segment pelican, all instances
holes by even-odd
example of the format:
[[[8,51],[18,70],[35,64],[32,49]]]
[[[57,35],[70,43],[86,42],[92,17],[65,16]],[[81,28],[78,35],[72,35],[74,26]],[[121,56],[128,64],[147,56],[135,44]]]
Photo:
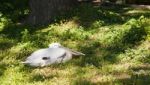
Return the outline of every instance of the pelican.
[[[49,43],[49,48],[40,49],[34,52],[28,57],[27,58],[24,62],[21,63],[23,63],[31,66],[36,67],[40,66],[41,67],[49,65],[56,63],[63,63],[72,59],[73,56],[78,56],[83,55],[81,56],[86,55],[80,52],[75,51],[71,49],[67,48],[63,46],[59,43],[51,43],[50,45]]]

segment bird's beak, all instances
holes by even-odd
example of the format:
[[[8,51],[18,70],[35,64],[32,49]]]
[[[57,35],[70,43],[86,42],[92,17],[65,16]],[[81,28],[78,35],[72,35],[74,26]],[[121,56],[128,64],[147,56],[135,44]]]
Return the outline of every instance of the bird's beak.
[[[30,63],[26,61],[24,62],[20,62],[23,64],[28,64]]]
[[[76,55],[80,55],[85,56],[85,54],[74,50],[68,48],[63,46],[60,46],[63,48],[70,51],[71,52]]]

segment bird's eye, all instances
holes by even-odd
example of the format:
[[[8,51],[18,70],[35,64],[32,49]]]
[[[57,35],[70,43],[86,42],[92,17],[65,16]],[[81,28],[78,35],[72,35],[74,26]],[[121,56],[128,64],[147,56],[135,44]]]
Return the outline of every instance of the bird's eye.
[[[42,57],[43,60],[48,60],[50,58],[48,57]]]

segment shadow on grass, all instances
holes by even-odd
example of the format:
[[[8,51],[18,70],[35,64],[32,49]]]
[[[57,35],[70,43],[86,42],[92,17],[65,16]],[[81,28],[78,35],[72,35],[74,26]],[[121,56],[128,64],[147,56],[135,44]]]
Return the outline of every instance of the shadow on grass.
[[[59,23],[59,22],[64,20],[65,21],[72,19],[75,19],[78,24],[83,27],[84,27],[85,30],[90,30],[95,29],[97,28],[91,28],[93,27],[93,23],[95,23],[95,21],[101,21],[104,23],[98,23],[102,25],[99,26],[108,25],[119,24],[123,24],[125,22],[129,19],[135,17],[135,18],[139,18],[142,15],[146,16],[144,17],[149,17],[150,15],[149,13],[144,13],[140,14],[140,13],[135,14],[131,14],[128,16],[123,17],[126,19],[123,19],[121,15],[122,14],[130,10],[132,10],[133,9],[128,7],[127,10],[126,8],[125,10],[126,6],[122,6],[122,5],[117,6],[117,5],[112,7],[111,9],[111,7],[107,8],[102,6],[98,7],[94,7],[93,5],[89,4],[85,3],[87,4],[82,4],[78,7],[77,7],[73,10],[67,12],[56,18],[56,21],[51,23],[51,24],[54,23]],[[33,33],[37,30],[42,29],[46,27],[47,27],[47,25],[40,27],[33,27],[25,26],[21,26],[9,24],[8,25],[4,27],[4,30],[0,32],[0,33],[5,34],[9,37],[11,38],[12,37],[16,38],[18,40],[20,39],[21,33],[21,32],[25,30],[23,29],[28,29],[29,31],[29,32]]]
[[[143,65],[139,65],[135,67],[131,67],[130,69],[132,69],[134,71],[145,70],[150,71],[150,64],[141,64]]]
[[[80,62],[77,63],[77,65],[82,66],[84,66],[88,64],[93,65],[97,67],[101,67],[104,62],[106,61],[110,63],[116,63],[118,62],[117,57],[120,53],[124,53],[126,49],[131,48],[133,48],[141,43],[142,39],[143,40],[145,39],[142,37],[146,36],[146,33],[144,29],[135,27],[133,26],[128,32],[124,32],[126,33],[122,36],[122,38],[118,40],[114,39],[114,42],[110,45],[105,45],[104,47],[103,43],[101,43],[98,41],[89,41],[88,44],[84,44],[80,47],[78,47],[82,50],[80,51],[86,54],[87,55],[83,57]],[[80,46],[80,45],[81,44],[77,45]],[[103,53],[105,54],[100,54]]]
[[[24,65],[20,68],[19,72],[22,72],[28,76],[31,76],[29,78],[29,82],[41,82],[52,79],[55,77],[57,77],[57,75],[49,74],[50,73],[46,74],[44,69],[44,73],[43,71],[39,71],[45,68],[48,68],[46,67],[32,67],[28,65]],[[33,71],[35,71],[36,69],[37,73],[33,73]]]
[[[37,74],[33,76],[32,77],[30,80],[30,82],[42,82],[46,80],[52,79],[56,76],[54,75],[45,76],[40,74]]]
[[[0,4],[0,14],[3,14],[1,15],[10,19],[14,22],[17,22],[21,20],[25,20],[24,19],[27,14],[29,10],[29,6],[28,8],[29,5],[27,0],[19,1],[18,0],[12,1],[6,0],[2,0]]]
[[[77,79],[73,81],[73,85],[149,85],[150,81],[149,82],[150,78],[149,71],[150,68],[148,67],[149,68],[144,67],[144,69],[142,68],[139,69],[137,66],[136,71],[133,71],[130,75],[126,73],[127,74],[123,74],[113,75],[111,76],[115,78],[114,80],[107,79],[109,80],[105,79],[104,78],[105,81],[102,80],[104,79],[99,80],[96,80],[96,78],[93,80],[85,78],[77,78]],[[100,78],[101,78],[101,76],[97,76]],[[148,70],[145,70],[146,69]],[[141,71],[142,70],[144,71]]]
[[[10,42],[0,42],[0,47],[1,45],[0,50],[5,50],[11,48],[14,44]]]
[[[79,80],[75,80],[72,85],[96,85],[96,84],[91,82],[91,81],[83,79],[77,79]]]
[[[150,11],[149,13],[150,10],[145,8],[146,9],[137,9],[133,7],[126,5],[112,5],[108,3],[106,6],[104,5],[101,6],[101,10],[102,10],[114,13],[119,14],[119,16],[113,17],[113,16],[110,18],[110,21],[106,22],[109,23],[111,21],[111,18],[114,19],[112,18],[117,18],[122,17],[122,20],[119,21],[119,19],[117,23],[117,21],[113,21],[117,24],[118,23],[119,24],[120,23],[124,23],[130,19],[133,18],[137,19],[141,16],[145,16],[143,17],[148,18],[150,17]],[[112,14],[107,15],[109,16]],[[129,12],[131,13],[128,13]]]
[[[40,70],[46,68],[44,67],[33,67],[26,65],[24,65],[20,70],[20,72],[22,72],[32,77],[29,78],[29,82],[41,82],[52,79],[55,77],[57,77],[57,75],[52,75],[46,74],[44,71],[44,73],[40,71]],[[33,73],[33,70],[38,70],[37,72],[39,73]]]
[[[84,27],[85,30],[91,30],[91,27],[93,26],[93,22],[94,24],[96,21],[100,21],[103,23],[99,23],[100,26],[109,25],[117,24],[121,24],[123,20],[122,20],[121,16],[116,15],[118,14],[113,13],[110,11],[106,10],[101,7],[95,7],[91,4],[85,4],[81,5],[78,9],[77,14],[75,14],[76,19],[78,24],[83,27]],[[93,29],[94,29],[96,28],[92,28]]]
[[[3,41],[0,42],[1,46],[2,44],[2,48],[0,48],[1,49],[7,49],[13,45],[14,44],[22,42],[27,42],[27,41],[31,42],[35,41],[33,42],[39,45],[36,46],[43,47],[44,47],[42,43],[44,42],[42,41],[45,41],[44,37],[42,36],[36,36],[36,32],[35,34],[36,31],[44,28],[45,27],[34,27],[27,25],[18,25],[14,23],[13,24],[12,23],[5,25],[3,30],[1,31],[0,32],[0,36],[5,36],[6,39],[8,39],[7,41],[4,41],[4,40],[2,37]],[[9,39],[15,41],[15,42],[12,43],[8,41],[9,40]],[[26,41],[23,40],[23,36],[27,37],[26,38]],[[27,32],[25,35],[25,31],[27,30]],[[45,35],[49,34],[47,33],[48,34],[44,33],[46,34],[43,33]],[[40,37],[40,41],[38,40]],[[42,33],[41,34],[42,35]]]
[[[11,23],[6,25],[5,25],[3,30],[1,32],[0,30],[0,34],[2,34],[6,36],[7,38],[14,39],[18,41],[20,40],[22,35],[21,32],[22,32],[26,29],[30,31],[31,31],[34,29],[28,26],[22,25],[16,25],[14,22],[13,24]]]
[[[124,49],[120,49],[114,46],[115,47],[106,47],[95,45],[96,46],[92,45],[94,46],[87,46],[87,47],[85,46],[81,47],[82,52],[86,54],[86,56],[82,56],[81,60],[79,60],[81,61],[76,63],[76,64],[82,67],[86,66],[87,65],[92,65],[98,68],[101,68],[105,61],[109,62],[110,63],[117,63],[116,56],[117,55],[122,52],[124,51]]]
[[[150,78],[150,75],[140,74],[134,74],[130,76],[132,77],[130,78],[128,78],[116,79],[116,82],[124,85],[149,85],[150,81],[149,82]]]
[[[127,19],[132,18],[138,19],[140,16],[144,16],[145,18],[149,18],[150,16],[150,12],[142,13],[138,12],[140,13],[127,13],[122,15],[127,18]]]
[[[116,84],[121,85],[149,85],[150,81],[149,82],[150,78],[150,75],[145,76],[147,75],[137,75],[139,76],[135,75],[131,75],[133,76],[130,78],[117,79],[114,81],[108,82],[110,81],[106,82],[99,82],[95,83],[90,81],[91,80],[82,79],[78,79],[74,81],[73,85],[112,85]]]
[[[0,63],[0,78],[2,76],[7,68],[7,65],[3,63]]]
[[[115,82],[97,82],[97,83],[91,81],[86,79],[78,79],[74,81],[72,85],[114,85],[114,84],[117,84]],[[121,83],[119,85],[122,85]],[[124,85],[124,84],[123,85]],[[126,84],[125,84],[126,85]],[[127,84],[128,85],[128,84]]]

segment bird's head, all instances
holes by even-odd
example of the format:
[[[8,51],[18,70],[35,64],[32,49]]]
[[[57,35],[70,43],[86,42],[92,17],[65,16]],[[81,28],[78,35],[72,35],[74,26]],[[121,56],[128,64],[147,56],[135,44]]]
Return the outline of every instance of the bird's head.
[[[61,47],[61,44],[59,43],[51,43],[50,45],[49,43],[49,48],[57,48]]]

